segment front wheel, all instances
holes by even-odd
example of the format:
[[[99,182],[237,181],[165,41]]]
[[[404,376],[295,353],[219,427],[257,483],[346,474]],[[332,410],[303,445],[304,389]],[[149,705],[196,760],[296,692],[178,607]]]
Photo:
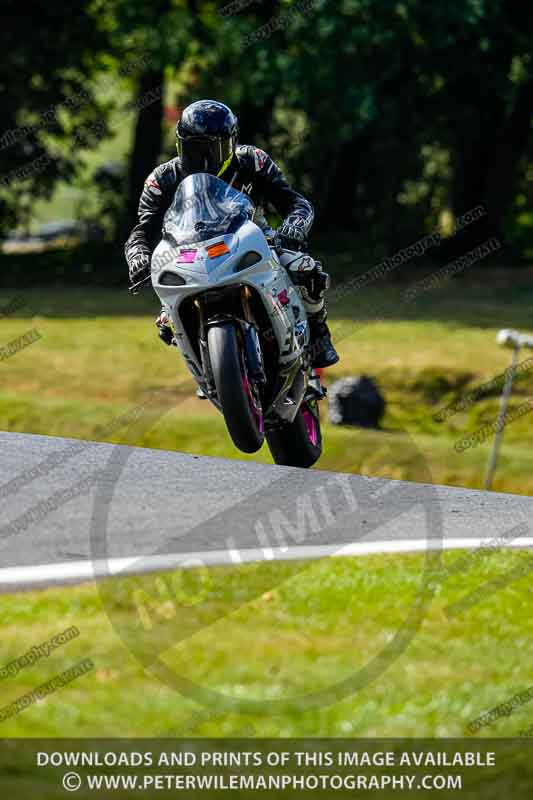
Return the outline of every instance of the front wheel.
[[[280,428],[267,432],[266,437],[271,454],[276,464],[305,468],[313,466],[322,454],[322,440],[319,411],[317,401],[303,402],[293,422],[284,424]]]
[[[208,347],[212,373],[218,398],[229,433],[236,447],[245,453],[253,453],[259,450],[264,441],[264,424],[261,403],[256,390],[249,380],[243,352],[244,348],[241,332],[231,323],[223,323],[208,328]]]

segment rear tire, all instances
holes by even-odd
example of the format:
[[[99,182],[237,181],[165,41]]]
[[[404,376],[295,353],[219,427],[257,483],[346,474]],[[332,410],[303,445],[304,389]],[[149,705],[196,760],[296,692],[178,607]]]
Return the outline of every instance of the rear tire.
[[[303,402],[293,422],[284,424],[281,428],[266,433],[266,437],[271,454],[276,464],[304,468],[312,467],[322,454],[322,439],[318,404],[315,400],[311,405]]]
[[[231,323],[225,323],[208,328],[208,345],[211,367],[216,390],[228,431],[235,446],[243,452],[253,453],[259,450],[264,441],[264,429],[262,408],[258,399],[254,396],[254,392],[248,377],[242,349],[239,345],[237,328]]]

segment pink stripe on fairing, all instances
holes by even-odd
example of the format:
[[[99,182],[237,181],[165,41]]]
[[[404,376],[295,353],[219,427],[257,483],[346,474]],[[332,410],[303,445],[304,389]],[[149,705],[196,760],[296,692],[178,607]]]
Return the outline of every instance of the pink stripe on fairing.
[[[193,250],[185,250],[181,251],[179,256],[176,261],[176,263],[193,263],[196,258],[197,250],[195,249]]]
[[[314,416],[307,408],[303,408],[302,411],[306,427],[306,429],[309,441],[315,446],[317,445],[318,441],[318,435],[317,424],[316,420]]]

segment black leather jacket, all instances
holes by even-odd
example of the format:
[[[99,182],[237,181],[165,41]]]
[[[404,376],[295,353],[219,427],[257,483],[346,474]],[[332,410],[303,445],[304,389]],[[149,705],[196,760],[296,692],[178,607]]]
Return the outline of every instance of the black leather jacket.
[[[271,157],[262,150],[249,145],[239,145],[228,168],[222,178],[237,189],[247,193],[256,206],[271,203],[287,222],[303,219],[305,233],[309,234],[314,218],[313,206],[291,187]],[[151,255],[160,240],[164,215],[172,201],[178,185],[186,176],[179,156],[155,168],[146,180],[139,203],[138,222],[133,229],[125,245],[125,255],[128,262],[140,255]]]

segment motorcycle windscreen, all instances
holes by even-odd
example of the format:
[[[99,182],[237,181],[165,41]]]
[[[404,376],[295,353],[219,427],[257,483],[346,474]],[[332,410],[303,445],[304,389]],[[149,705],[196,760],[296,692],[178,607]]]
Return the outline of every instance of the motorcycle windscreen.
[[[177,246],[199,243],[217,236],[236,232],[244,223],[252,218],[255,210],[249,198],[215,176],[203,172],[187,176],[180,184],[170,207],[165,215],[163,226],[163,238],[168,238]]]

